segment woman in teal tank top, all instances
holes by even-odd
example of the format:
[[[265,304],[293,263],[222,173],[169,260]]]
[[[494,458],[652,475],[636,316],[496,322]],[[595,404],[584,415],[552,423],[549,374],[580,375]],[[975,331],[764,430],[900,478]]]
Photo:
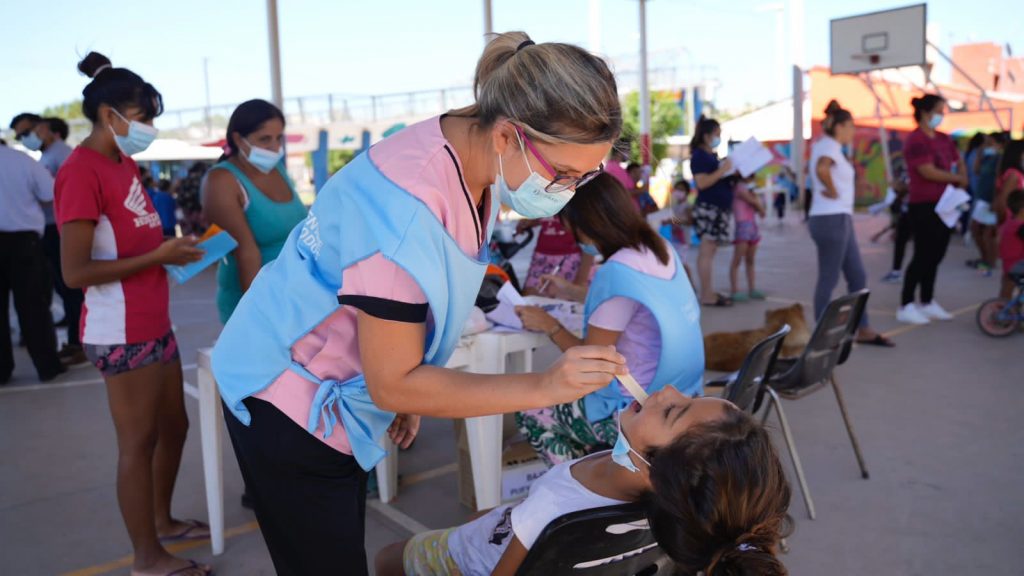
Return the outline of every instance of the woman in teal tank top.
[[[208,221],[221,227],[238,241],[238,247],[217,270],[217,305],[221,322],[226,323],[243,295],[262,266],[275,259],[292,229],[305,218],[307,210],[300,200],[284,168],[283,151],[285,120],[280,110],[271,103],[261,100],[250,100],[238,106],[230,118],[227,130],[225,157],[208,172],[203,193],[204,210]]]

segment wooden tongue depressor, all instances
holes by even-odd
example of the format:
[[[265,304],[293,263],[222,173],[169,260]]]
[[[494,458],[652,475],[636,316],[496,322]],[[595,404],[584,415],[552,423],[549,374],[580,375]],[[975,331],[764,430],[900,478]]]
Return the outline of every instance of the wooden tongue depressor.
[[[648,397],[648,395],[645,391],[630,374],[626,374],[618,376],[618,379],[636,400],[639,404],[643,405]]]

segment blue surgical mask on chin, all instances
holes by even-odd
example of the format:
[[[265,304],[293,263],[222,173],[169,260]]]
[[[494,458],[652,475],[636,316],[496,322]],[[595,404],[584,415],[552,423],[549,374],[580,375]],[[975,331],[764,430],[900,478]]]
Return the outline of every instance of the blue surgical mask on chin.
[[[247,140],[244,141],[249,145],[250,150],[245,156],[247,161],[260,172],[266,174],[272,171],[284,156],[283,148],[275,152],[254,146]]]
[[[570,190],[550,193],[545,190],[551,182],[533,170],[527,159],[524,145],[520,140],[520,148],[530,174],[518,188],[511,189],[504,176],[502,156],[498,154],[499,170],[498,179],[492,187],[492,193],[496,190],[501,203],[511,208],[524,217],[532,219],[553,216],[559,212],[571,199],[575,193]]]
[[[632,453],[650,468],[650,463],[638,452],[632,448],[622,431],[621,424],[621,417],[624,409],[620,410],[617,418],[618,434],[618,438],[612,450],[612,458],[615,463],[635,473],[639,472],[639,468],[635,465],[628,454]]]
[[[34,132],[30,131],[20,139],[20,143],[27,149],[31,151],[39,151],[42,147],[42,141]]]
[[[580,243],[579,247],[582,253],[595,257],[600,256],[600,252],[596,246],[592,244],[584,243]]]
[[[114,113],[123,120],[129,124],[129,130],[127,136],[121,136],[114,131],[112,126],[108,126],[113,134],[118,148],[128,157],[146,150],[157,136],[158,131],[155,127],[144,124],[135,120],[129,121],[115,109]]]
[[[944,118],[943,114],[939,113],[933,115],[929,120],[929,124],[932,129],[937,129],[942,122]]]
[[[714,136],[711,141],[709,146],[713,149],[717,149],[720,145],[721,144],[721,140],[719,136]]]

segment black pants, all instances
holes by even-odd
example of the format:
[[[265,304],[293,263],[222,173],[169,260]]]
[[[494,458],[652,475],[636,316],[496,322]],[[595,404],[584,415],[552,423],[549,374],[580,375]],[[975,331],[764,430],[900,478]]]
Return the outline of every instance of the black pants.
[[[897,218],[895,229],[895,240],[892,271],[902,270],[906,247],[912,236],[910,219],[908,213],[901,213]]]
[[[906,272],[902,293],[902,305],[913,303],[918,286],[920,286],[920,303],[927,304],[932,301],[938,268],[946,254],[952,231],[946,226],[935,212],[935,203],[910,204],[907,216],[909,217],[911,230],[914,240],[914,253]]]
[[[49,380],[56,376],[62,368],[57,355],[55,330],[49,307],[52,297],[52,284],[39,234],[31,232],[0,232],[0,332],[0,383],[6,382],[14,370],[14,362],[10,331],[9,298],[12,293],[24,341],[40,380]]]
[[[244,401],[252,417],[250,426],[246,427],[225,407],[225,419],[244,480],[255,502],[255,512],[277,573],[282,576],[367,575],[368,571],[364,543],[367,473],[360,468],[354,457],[343,454],[326,445],[266,401],[250,398]]]
[[[69,288],[63,281],[60,254],[60,241],[56,224],[47,224],[43,238],[43,245],[49,265],[55,289],[62,299],[65,315],[65,322],[68,327],[68,344],[74,346],[80,346],[80,322],[82,305],[84,300],[84,294],[82,290]]]

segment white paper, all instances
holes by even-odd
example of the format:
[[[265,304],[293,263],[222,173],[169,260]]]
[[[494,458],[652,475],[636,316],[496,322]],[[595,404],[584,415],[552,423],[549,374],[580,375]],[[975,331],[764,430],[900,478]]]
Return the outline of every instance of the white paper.
[[[668,207],[646,215],[647,222],[656,232],[665,220],[672,220],[674,217],[674,213],[672,207]]]
[[[748,177],[770,163],[773,157],[770,151],[757,140],[753,136],[730,150],[728,158],[732,163],[732,169],[727,175],[738,172],[744,178]]]
[[[561,323],[566,330],[578,335],[582,332],[583,304],[538,296],[522,297],[510,283],[506,283],[498,292],[497,297],[499,303],[497,307],[486,315],[487,319],[498,326],[493,331],[520,331],[524,329],[521,320],[515,310],[516,306],[539,306]]]
[[[966,191],[961,188],[948,184],[935,208],[935,212],[946,225],[951,228],[955,226],[962,213],[960,209],[964,204],[969,204],[971,197]]]

